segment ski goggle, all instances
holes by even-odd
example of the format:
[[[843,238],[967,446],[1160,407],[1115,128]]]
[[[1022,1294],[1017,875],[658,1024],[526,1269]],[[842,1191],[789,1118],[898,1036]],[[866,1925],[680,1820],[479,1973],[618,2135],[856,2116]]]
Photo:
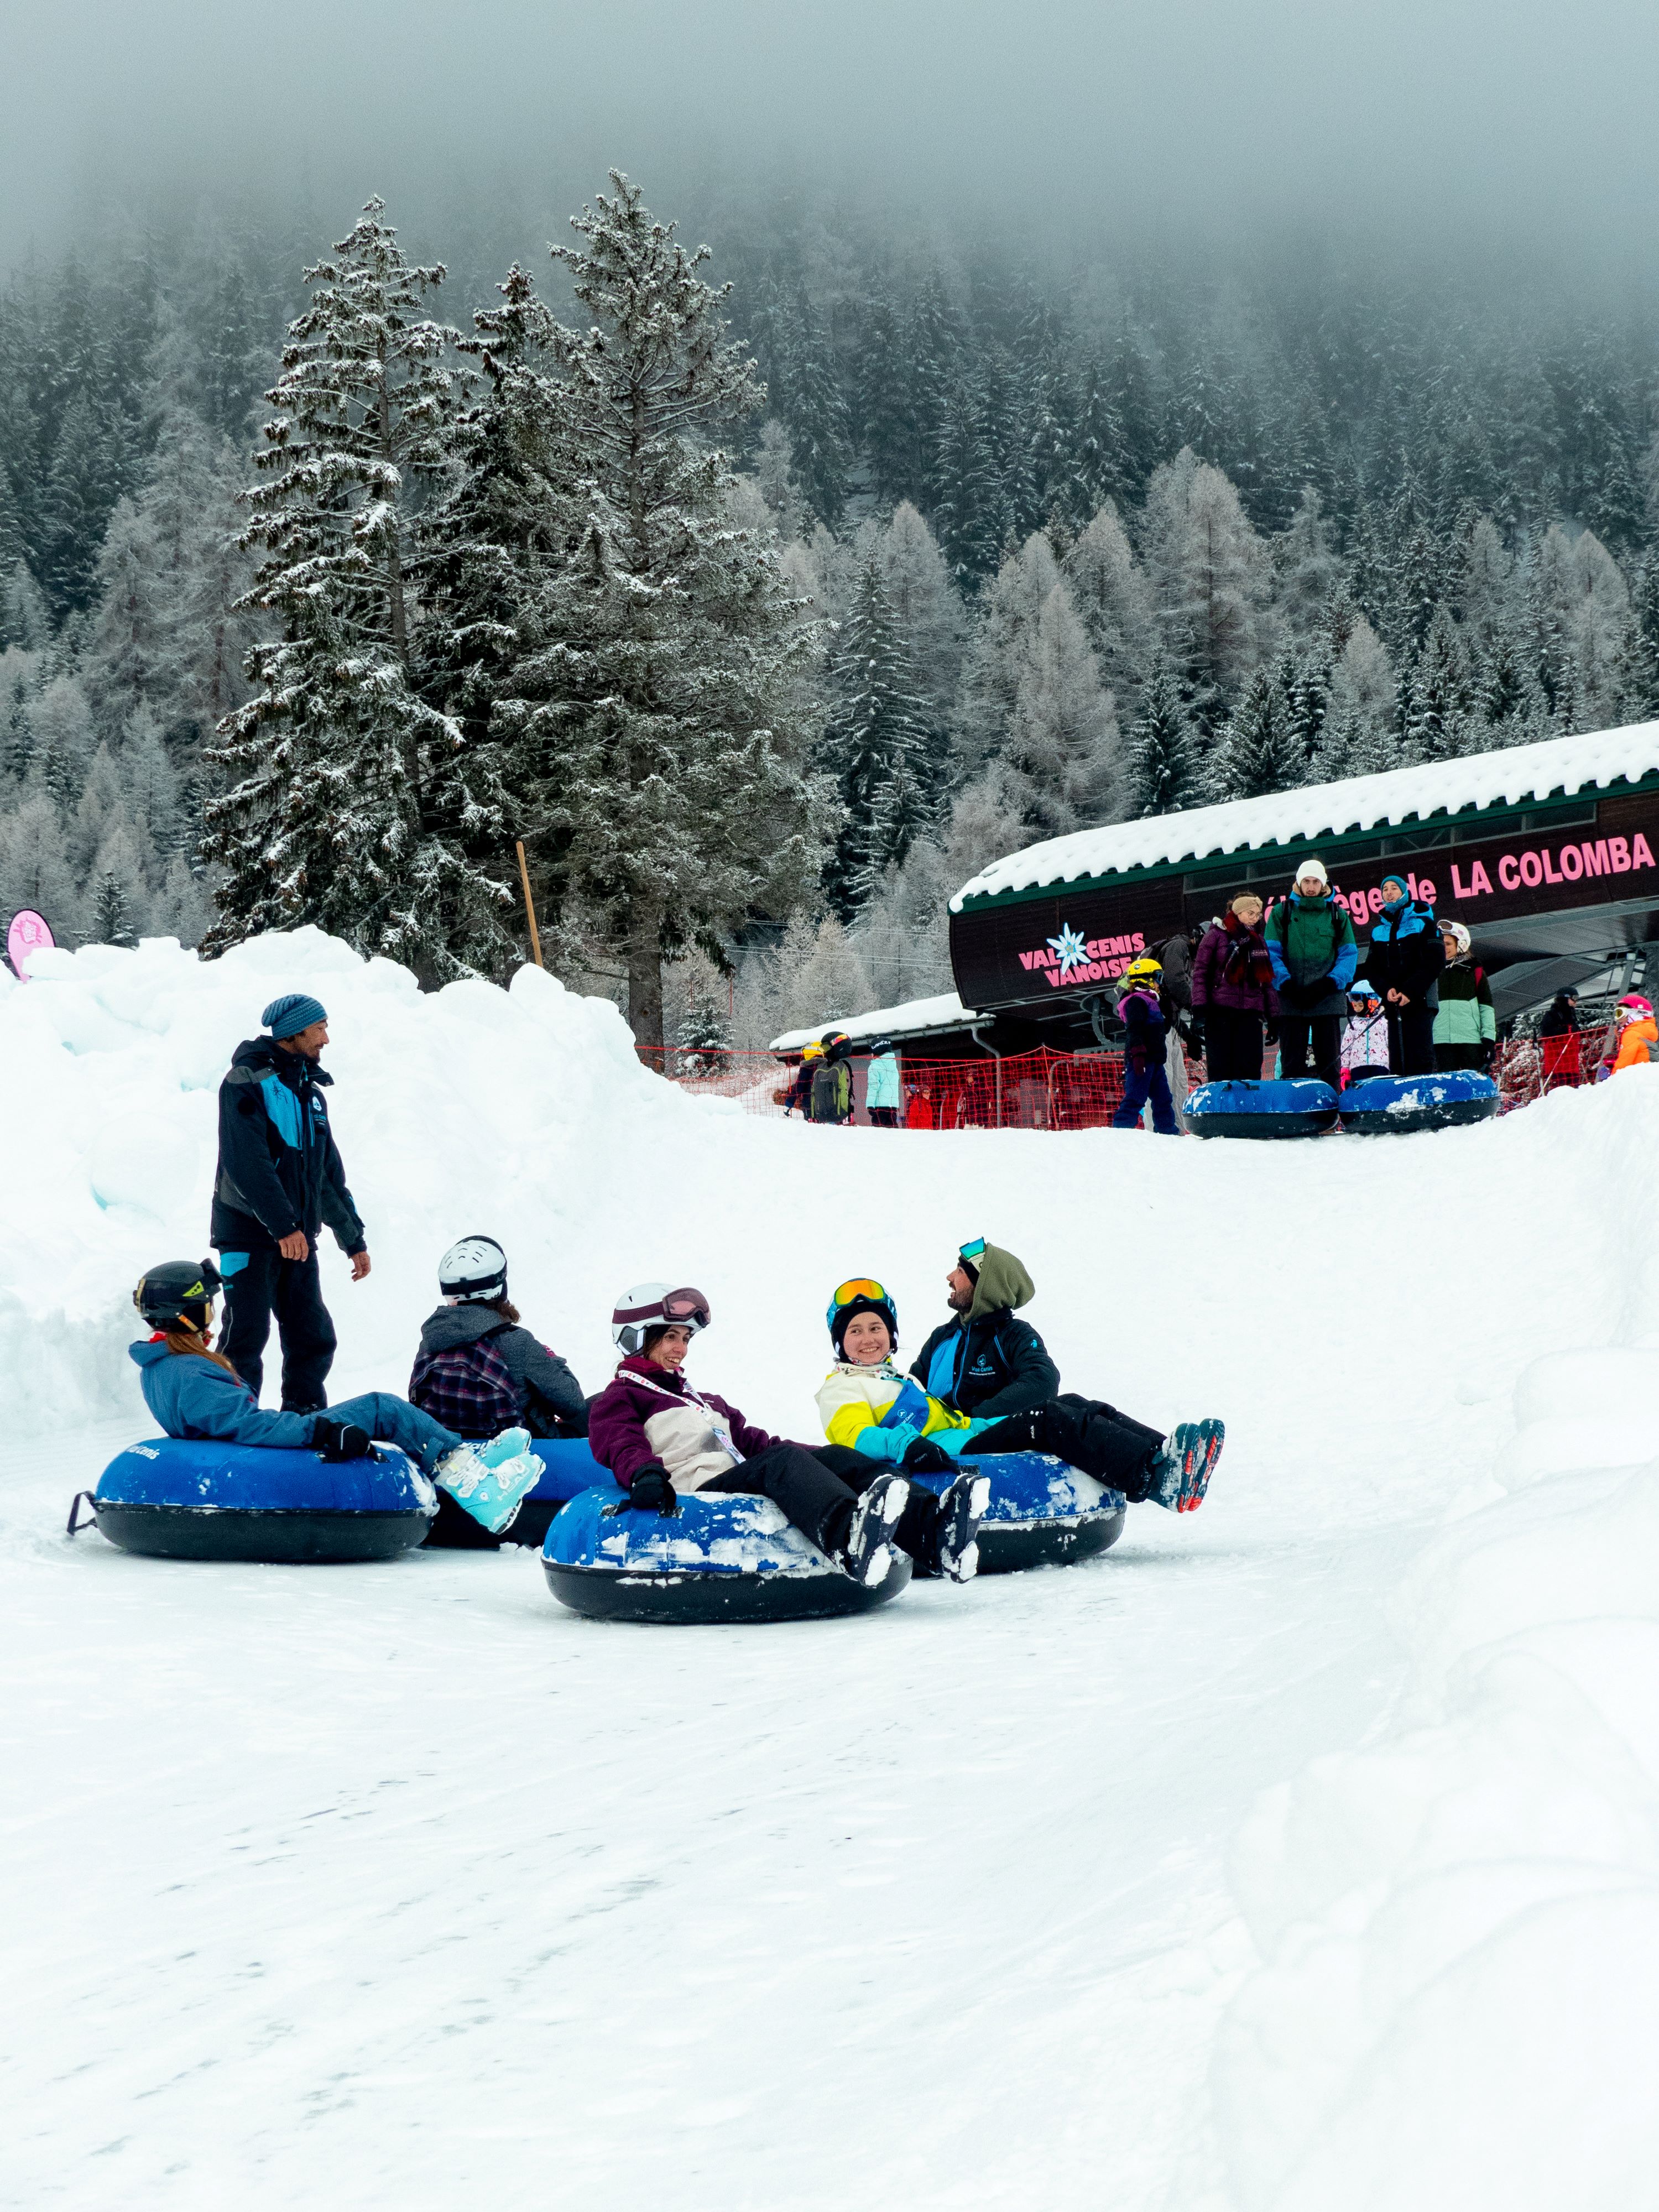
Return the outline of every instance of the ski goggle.
[[[988,1248],[987,1240],[981,1237],[959,1246],[959,1257],[975,1263],[981,1260]]]
[[[660,1310],[666,1322],[678,1326],[690,1325],[700,1329],[708,1327],[711,1318],[710,1301],[699,1291],[690,1287],[682,1287],[665,1293],[660,1301]]]
[[[888,1292],[879,1282],[870,1277],[849,1279],[838,1286],[832,1294],[831,1304],[832,1312],[861,1298],[877,1302],[890,1302]]]

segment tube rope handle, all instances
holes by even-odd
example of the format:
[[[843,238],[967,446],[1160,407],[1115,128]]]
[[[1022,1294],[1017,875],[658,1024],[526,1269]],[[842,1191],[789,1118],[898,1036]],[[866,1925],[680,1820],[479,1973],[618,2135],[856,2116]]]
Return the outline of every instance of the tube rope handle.
[[[67,1526],[67,1534],[72,1538],[81,1528],[96,1525],[96,1505],[95,1494],[91,1491],[83,1490],[76,1493],[72,1502]],[[84,1522],[78,1519],[80,1507],[84,1499],[93,1510]]]

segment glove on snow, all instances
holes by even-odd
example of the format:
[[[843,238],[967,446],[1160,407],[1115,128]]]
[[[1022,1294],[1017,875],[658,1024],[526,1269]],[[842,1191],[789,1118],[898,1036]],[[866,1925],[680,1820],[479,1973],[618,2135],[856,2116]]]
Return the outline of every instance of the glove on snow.
[[[653,1511],[666,1517],[678,1515],[678,1500],[669,1476],[660,1464],[642,1468],[635,1476],[624,1498],[606,1510],[614,1515],[630,1510]]]
[[[340,1462],[361,1458],[368,1455],[372,1441],[367,1431],[356,1425],[337,1423],[319,1418],[313,1424],[311,1444],[319,1458],[327,1462]]]
[[[921,1473],[938,1473],[953,1470],[955,1463],[950,1455],[937,1443],[927,1437],[917,1437],[904,1452],[901,1464],[905,1472]]]

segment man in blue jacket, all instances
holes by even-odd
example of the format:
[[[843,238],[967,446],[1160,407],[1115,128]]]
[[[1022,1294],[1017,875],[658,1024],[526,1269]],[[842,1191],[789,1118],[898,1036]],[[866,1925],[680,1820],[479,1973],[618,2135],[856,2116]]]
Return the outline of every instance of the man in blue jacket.
[[[1015,1255],[980,1238],[963,1246],[945,1282],[951,1318],[930,1334],[909,1371],[927,1392],[954,1411],[982,1419],[996,1419],[1031,1411],[1057,1396],[1060,1374],[1036,1329],[1014,1315],[1036,1295],[1033,1281]]]
[[[282,1407],[286,1412],[314,1413],[327,1406],[325,1382],[337,1341],[320,1289],[316,1240],[325,1222],[351,1261],[353,1280],[362,1280],[371,1270],[365,1231],[352,1200],[329,1125],[324,1091],[331,1081],[319,1063],[328,1038],[325,1010],[310,996],[292,993],[268,1005],[261,1018],[270,1035],[240,1044],[219,1091],[219,1155],[210,1240],[219,1250],[226,1307],[219,1346],[258,1401],[263,1379],[263,1356],[274,1314],[283,1354]]]

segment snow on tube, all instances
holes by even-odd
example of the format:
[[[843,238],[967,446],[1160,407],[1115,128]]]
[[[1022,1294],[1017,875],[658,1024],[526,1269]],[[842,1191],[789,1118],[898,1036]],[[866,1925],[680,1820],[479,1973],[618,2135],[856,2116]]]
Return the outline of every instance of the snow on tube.
[[[435,1510],[434,1488],[399,1449],[382,1445],[363,1458],[331,1464],[306,1449],[272,1449],[159,1437],[129,1447],[107,1466],[90,1498],[96,1526],[112,1542],[130,1552],[168,1558],[271,1563],[331,1563],[386,1559],[422,1543]]]
[[[542,1461],[544,1472],[505,1531],[493,1535],[441,1488],[437,1512],[426,1540],[430,1548],[498,1549],[504,1543],[541,1548],[550,1522],[563,1504],[595,1484],[610,1484],[610,1474],[593,1460],[586,1439],[537,1439],[529,1443],[529,1451]]]
[[[558,1511],[547,1532],[542,1562],[550,1590],[561,1602],[587,1617],[657,1623],[735,1623],[823,1619],[873,1610],[901,1594],[910,1579],[910,1563],[896,1552],[883,1581],[871,1588],[858,1585],[835,1566],[764,1497],[742,1493],[682,1493],[673,1516],[641,1511],[607,1513],[624,1495],[608,1478],[603,1486],[589,1487]]]
[[[1068,1564],[1101,1553],[1116,1541],[1123,1528],[1127,1499],[1055,1456],[1032,1452],[989,1454],[975,1458],[970,1451],[963,1453],[957,1468],[971,1464],[991,1480],[990,1502],[978,1534],[979,1572],[995,1574],[1041,1565]],[[908,1475],[907,1479],[940,1494],[953,1479],[954,1472]]]
[[[1285,1080],[1224,1080],[1205,1084],[1188,1094],[1182,1109],[1190,1133],[1196,1136],[1261,1139],[1297,1138],[1317,1135],[1336,1126],[1339,1107],[1337,1094],[1324,1082],[1306,1078]]]
[[[1343,1095],[1341,1108],[1342,1127],[1349,1133],[1395,1134],[1452,1127],[1484,1121],[1496,1115],[1500,1101],[1493,1079],[1472,1071],[1449,1071],[1443,1073],[1411,1077],[1374,1076],[1351,1086]]]

